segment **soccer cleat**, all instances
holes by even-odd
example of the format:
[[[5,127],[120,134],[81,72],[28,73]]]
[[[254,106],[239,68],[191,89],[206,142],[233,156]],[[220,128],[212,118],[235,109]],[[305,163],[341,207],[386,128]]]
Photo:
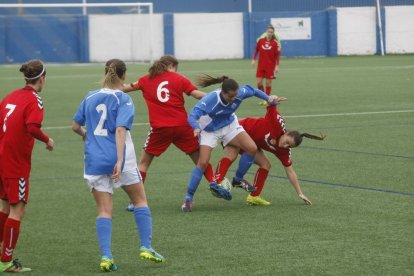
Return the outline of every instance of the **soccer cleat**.
[[[147,259],[156,262],[165,262],[165,258],[154,250],[154,249],[151,248],[149,249],[143,246],[141,246],[139,255],[141,259]]]
[[[32,270],[29,268],[23,267],[19,261],[16,259],[14,260],[9,262],[0,262],[0,272],[17,273],[25,272],[29,272]]]
[[[126,209],[127,210],[125,211],[134,212],[135,207],[133,203],[129,203]]]
[[[192,200],[190,199],[185,199],[181,207],[182,211],[185,212],[191,212],[192,210]]]
[[[232,186],[235,187],[241,188],[245,190],[250,193],[256,191],[256,188],[247,181],[248,180],[243,179],[239,181],[234,178],[233,178],[232,182]]]
[[[113,259],[110,259],[104,256],[101,259],[100,267],[101,271],[106,272],[112,272],[117,270],[118,268],[114,263]]]
[[[253,205],[266,206],[271,204],[271,203],[265,200],[259,196],[254,196],[248,195],[246,201],[248,205]]]
[[[220,185],[214,182],[211,182],[210,184],[210,188],[209,188],[213,196],[220,198],[222,198],[226,200],[230,200],[232,199],[232,195],[231,195],[230,191],[227,190]]]

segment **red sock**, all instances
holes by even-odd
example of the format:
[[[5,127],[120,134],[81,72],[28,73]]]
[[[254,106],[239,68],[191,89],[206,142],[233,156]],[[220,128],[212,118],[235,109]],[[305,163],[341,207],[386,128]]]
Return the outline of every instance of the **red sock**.
[[[2,242],[3,236],[3,232],[5,223],[8,217],[8,214],[6,214],[0,211],[0,243]]]
[[[214,181],[214,174],[212,166],[209,162],[204,172],[204,175],[207,180],[209,183]]]
[[[258,85],[258,89],[262,91],[264,91],[264,86],[262,85]]]
[[[254,180],[254,185],[256,189],[256,191],[252,193],[251,192],[251,196],[259,196],[264,186],[266,180],[268,176],[269,171],[265,169],[261,168],[259,168],[256,173]]]
[[[142,178],[142,182],[144,183],[146,178],[146,174],[148,173],[141,171],[139,171]]]
[[[215,182],[220,184],[226,175],[232,163],[232,162],[229,158],[225,157],[223,157],[219,162],[216,169],[215,178]]]
[[[17,243],[17,241],[19,236],[20,226],[21,222],[10,218],[8,218],[5,223],[3,235],[3,244],[1,256],[1,262],[10,262],[13,258],[13,252]]]
[[[272,87],[270,86],[266,86],[266,91],[265,91],[267,95],[270,95]]]

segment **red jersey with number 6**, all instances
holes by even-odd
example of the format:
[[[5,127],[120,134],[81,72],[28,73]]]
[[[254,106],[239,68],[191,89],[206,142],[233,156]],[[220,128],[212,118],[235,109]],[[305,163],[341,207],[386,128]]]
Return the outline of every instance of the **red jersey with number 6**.
[[[166,72],[150,79],[147,75],[138,79],[138,87],[142,92],[148,108],[150,124],[152,128],[181,126],[188,125],[187,114],[185,107],[184,94],[189,95],[193,91],[197,89],[186,77],[174,72]]]
[[[291,158],[291,149],[280,148],[278,145],[279,139],[286,131],[285,122],[283,116],[280,115],[277,109],[276,105],[267,107],[267,111],[264,118],[248,118],[244,119],[239,122],[252,139],[253,139],[258,147],[266,151],[273,153],[281,162],[285,167],[289,167],[292,163]]]
[[[27,125],[32,124],[36,124],[41,125],[43,120],[43,103],[41,98],[32,87],[27,86],[19,90],[14,91],[5,97],[0,104],[0,156],[1,178],[29,178],[31,167],[31,157],[34,144],[34,137],[27,131]]]

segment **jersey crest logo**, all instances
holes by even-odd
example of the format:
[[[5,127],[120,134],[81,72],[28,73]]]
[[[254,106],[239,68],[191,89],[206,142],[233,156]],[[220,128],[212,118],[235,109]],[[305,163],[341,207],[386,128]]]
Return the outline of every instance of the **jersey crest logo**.
[[[269,44],[264,44],[263,46],[262,44],[262,49],[265,50],[271,50],[272,48],[273,47]]]
[[[42,99],[37,93],[33,92],[32,91],[33,95],[34,95],[36,96],[38,104],[39,109],[42,110],[43,108],[43,103]]]
[[[235,103],[234,102],[231,106],[232,109],[236,109],[237,108],[237,104]]]

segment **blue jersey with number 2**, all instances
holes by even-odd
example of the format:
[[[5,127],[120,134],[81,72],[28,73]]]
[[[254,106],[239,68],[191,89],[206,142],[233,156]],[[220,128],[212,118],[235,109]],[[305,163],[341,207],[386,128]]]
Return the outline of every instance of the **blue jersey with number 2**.
[[[221,90],[219,89],[212,91],[201,99],[199,101],[190,112],[188,120],[193,129],[199,129],[210,132],[220,129],[230,124],[236,117],[234,113],[238,108],[244,99],[255,96],[264,100],[268,101],[270,97],[260,90],[255,89],[249,85],[245,85],[239,88],[237,95],[233,102],[229,103],[224,103],[220,97]]]
[[[134,106],[131,97],[119,90],[115,90],[104,88],[99,90],[91,91],[86,95],[73,119],[75,121],[82,126],[86,125],[85,162],[85,175],[92,175],[112,174],[115,165],[117,161],[116,142],[115,136],[116,128],[121,126],[127,129],[126,145],[125,149],[123,171],[136,168],[136,162],[135,153],[131,137],[128,130],[131,129],[134,117]]]

